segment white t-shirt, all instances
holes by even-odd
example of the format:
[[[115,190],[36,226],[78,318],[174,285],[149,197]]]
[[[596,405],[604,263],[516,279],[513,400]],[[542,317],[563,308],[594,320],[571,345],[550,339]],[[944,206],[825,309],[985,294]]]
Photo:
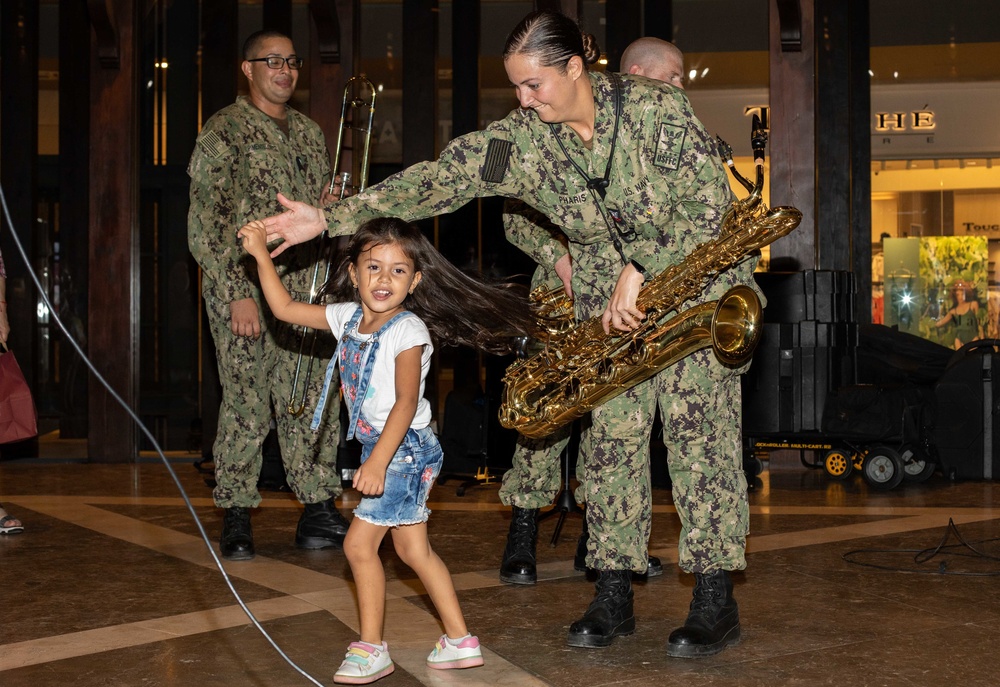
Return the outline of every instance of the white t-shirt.
[[[395,358],[401,352],[417,346],[422,346],[419,398],[415,415],[410,426],[413,430],[428,427],[432,417],[431,404],[424,398],[425,382],[429,370],[433,348],[428,328],[418,316],[407,316],[397,321],[381,335],[367,392],[362,405],[362,412],[367,421],[381,432],[395,402]],[[327,306],[326,316],[332,332],[339,341],[345,327],[360,306],[354,303],[336,303]],[[365,340],[370,338],[371,334],[359,334],[356,330],[351,333],[354,338]]]

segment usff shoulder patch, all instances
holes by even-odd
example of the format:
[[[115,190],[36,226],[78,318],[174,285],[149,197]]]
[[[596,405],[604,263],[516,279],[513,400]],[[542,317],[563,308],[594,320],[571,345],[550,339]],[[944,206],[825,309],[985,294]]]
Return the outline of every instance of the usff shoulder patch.
[[[503,139],[491,139],[488,144],[484,162],[481,172],[481,177],[483,181],[491,183],[498,183],[502,182],[509,167],[512,148],[511,142]]]
[[[680,161],[686,135],[686,128],[662,122],[659,127],[654,160],[656,166],[666,169],[675,170],[679,169]]]
[[[224,143],[216,131],[210,131],[200,138],[199,143],[206,155],[212,158],[219,158],[227,152],[228,148]]]

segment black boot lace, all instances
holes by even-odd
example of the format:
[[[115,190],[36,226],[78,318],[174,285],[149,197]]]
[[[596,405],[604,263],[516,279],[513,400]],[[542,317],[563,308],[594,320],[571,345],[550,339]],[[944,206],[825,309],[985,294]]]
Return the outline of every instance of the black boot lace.
[[[631,573],[627,571],[600,571],[596,585],[596,595],[592,606],[606,602],[619,603],[626,598],[631,590]]]
[[[698,575],[690,608],[692,612],[714,611],[723,606],[726,598],[725,579],[717,575]]]
[[[250,518],[248,509],[234,507],[225,510],[224,515],[224,527],[228,538],[239,536],[250,536]]]
[[[510,550],[528,553],[532,552],[535,546],[537,523],[535,510],[526,509],[514,508],[509,540]]]

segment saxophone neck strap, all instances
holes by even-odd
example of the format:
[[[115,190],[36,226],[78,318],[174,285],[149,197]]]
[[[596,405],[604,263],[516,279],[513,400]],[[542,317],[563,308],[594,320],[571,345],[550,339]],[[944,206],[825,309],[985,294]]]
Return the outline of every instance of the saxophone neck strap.
[[[548,124],[565,158],[586,181],[587,188],[589,189],[608,228],[610,238],[616,250],[626,265],[631,261],[626,256],[620,233],[629,231],[620,215],[617,211],[607,209],[604,202],[606,195],[606,190],[610,183],[610,175],[615,154],[622,109],[621,79],[617,73],[612,72],[610,76],[613,86],[614,123],[610,151],[603,178],[591,178],[569,154],[553,124]]]
[[[617,73],[610,73],[613,86],[614,108],[614,124],[610,151],[603,177],[591,178],[569,154],[552,122],[549,126],[564,156],[586,182],[587,188],[592,192],[596,192],[603,202],[606,195],[606,190],[610,183],[610,178],[616,147],[622,108],[621,83]]]

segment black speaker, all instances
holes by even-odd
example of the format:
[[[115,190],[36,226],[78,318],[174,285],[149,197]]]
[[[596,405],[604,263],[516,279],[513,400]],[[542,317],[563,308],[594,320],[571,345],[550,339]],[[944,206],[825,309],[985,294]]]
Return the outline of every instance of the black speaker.
[[[853,273],[848,271],[807,270],[802,272],[763,272],[754,274],[755,280],[768,300],[763,317],[768,322],[795,323],[806,320],[813,320],[829,323],[855,320],[854,298],[857,291]]]
[[[760,340],[750,368],[742,380],[743,406],[743,431],[746,436],[820,432],[827,394],[840,386],[856,383],[858,328],[855,321],[854,304],[856,288],[852,272],[807,270],[803,272],[782,272],[756,273],[754,277],[766,298]]]
[[[935,386],[936,416],[934,439],[943,473],[953,479],[994,479],[1000,477],[1000,370],[1000,356],[993,347],[1000,346],[1000,340],[991,339],[971,342],[958,351]]]
[[[763,323],[762,334],[750,368],[742,380],[743,406],[743,430],[746,435],[784,433],[815,432],[821,429],[825,401],[829,392],[844,384],[853,384],[856,379],[855,359],[857,328],[853,322],[823,323],[815,321],[805,321],[797,323]]]

